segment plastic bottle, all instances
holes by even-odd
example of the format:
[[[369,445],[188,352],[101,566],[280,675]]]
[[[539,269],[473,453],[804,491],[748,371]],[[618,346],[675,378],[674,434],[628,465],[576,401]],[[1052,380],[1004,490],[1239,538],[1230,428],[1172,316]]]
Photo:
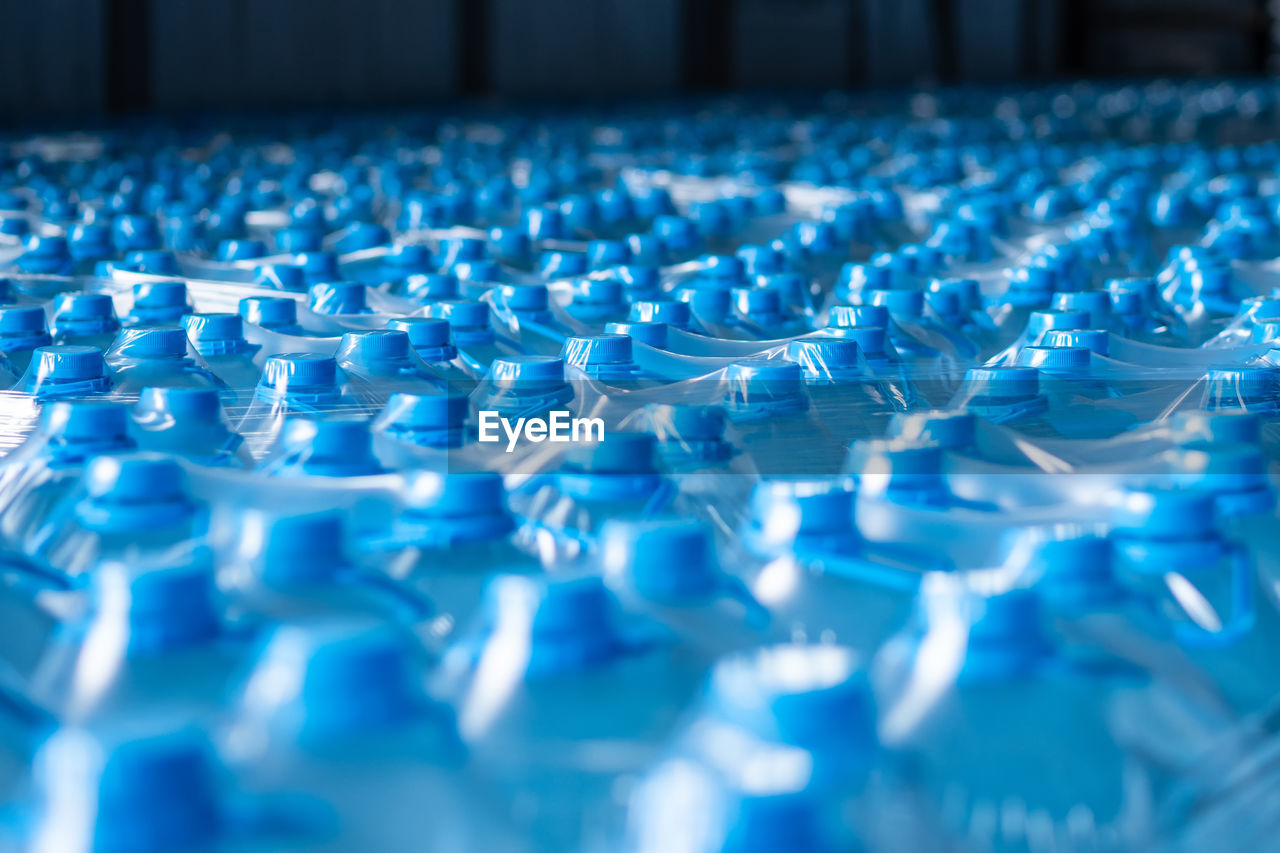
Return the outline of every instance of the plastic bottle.
[[[252,466],[252,459],[242,437],[230,427],[218,392],[211,388],[147,387],[141,390],[137,403],[132,407],[131,434],[140,449],[173,455],[202,466],[243,468]]]
[[[249,343],[244,336],[243,320],[239,314],[225,313],[189,314],[182,319],[192,346],[203,359],[209,370],[234,392],[248,392],[258,383],[260,372],[253,359],[262,346]]]
[[[0,350],[7,358],[13,372],[19,376],[28,369],[36,349],[52,344],[52,339],[47,328],[44,310],[37,306],[24,306],[10,305],[0,307]]]
[[[115,389],[122,394],[138,394],[144,387],[157,386],[225,389],[225,384],[189,354],[189,341],[185,331],[178,327],[150,327],[123,330],[105,356]]]
[[[59,296],[52,322],[53,341],[58,344],[93,346],[106,350],[113,341],[121,327],[110,295],[97,293],[70,293]]]

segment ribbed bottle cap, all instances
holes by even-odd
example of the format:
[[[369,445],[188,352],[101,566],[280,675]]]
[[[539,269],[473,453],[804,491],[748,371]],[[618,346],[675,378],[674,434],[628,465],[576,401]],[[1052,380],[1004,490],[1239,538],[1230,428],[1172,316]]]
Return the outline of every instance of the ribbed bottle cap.
[[[1050,370],[1077,370],[1086,368],[1090,365],[1091,351],[1083,347],[1063,346],[1026,346],[1019,351],[1016,361],[1017,365]]]
[[[367,308],[367,295],[365,286],[361,282],[347,281],[324,281],[311,285],[309,291],[309,299],[311,310],[324,314],[352,314],[363,313]]]
[[[547,310],[549,303],[549,293],[544,285],[527,285],[503,284],[494,289],[495,302],[499,305],[516,312],[538,312]]]
[[[128,434],[128,411],[125,404],[118,402],[72,399],[49,402],[42,407],[40,418],[41,429],[51,436],[66,442],[77,443],[87,441],[100,442],[123,449],[131,444]]]
[[[478,517],[495,518],[499,532],[512,530],[514,525],[507,508],[506,495],[501,476],[493,472],[472,472],[448,474],[423,471],[410,477],[404,497],[405,512],[418,518],[463,519]]]
[[[944,279],[935,279],[929,283],[929,290],[936,293],[954,293],[959,300],[961,309],[966,311],[979,309],[982,305],[982,296],[979,283],[976,279],[968,278],[946,278]]]
[[[1058,348],[1083,348],[1097,355],[1105,356],[1109,353],[1110,334],[1104,329],[1081,329],[1079,330],[1051,330],[1046,332],[1041,342],[1043,346]]]
[[[585,275],[589,269],[587,257],[579,252],[548,251],[543,253],[539,261],[539,271],[543,278],[564,278]]]
[[[450,343],[451,331],[449,321],[441,318],[414,317],[392,319],[388,324],[389,329],[403,332],[408,335],[409,344],[413,349],[446,346]]]
[[[228,239],[220,242],[215,253],[217,261],[228,262],[239,261],[264,257],[267,253],[266,244],[259,240],[245,239]]]
[[[138,568],[134,566],[97,566],[89,578],[93,608],[109,620],[124,615],[128,623],[128,644],[131,653],[155,653],[212,640],[221,633],[212,557],[206,549],[196,549],[192,555],[175,564]]]
[[[0,307],[0,335],[15,337],[27,337],[36,336],[46,333],[46,318],[43,308],[36,306],[24,306],[9,305]]]
[[[274,232],[273,238],[278,251],[291,254],[320,252],[323,241],[323,232],[317,229],[309,227],[292,227],[278,230]]]
[[[251,543],[257,554],[249,554],[261,567],[264,580],[295,581],[332,579],[333,569],[346,565],[343,517],[340,512],[321,512],[309,514],[276,516],[263,513],[252,514],[244,541]]]
[[[915,442],[930,442],[946,450],[962,449],[973,444],[976,432],[976,418],[969,412],[930,411],[910,413],[896,413],[891,416],[887,432],[888,437],[904,439]]]
[[[620,282],[632,300],[650,295],[656,295],[660,281],[660,271],[657,267],[634,264],[628,264],[616,267],[611,271],[613,276]]]
[[[964,382],[974,397],[1009,398],[1027,398],[1036,396],[1039,391],[1039,373],[1034,367],[976,367],[966,370]]]
[[[621,306],[627,304],[624,296],[622,283],[615,279],[583,279],[575,288],[573,295],[573,303],[578,304],[609,306]]]
[[[155,387],[146,387],[141,390],[136,410],[150,412],[167,413],[179,423],[200,422],[210,423],[219,421],[221,416],[221,405],[218,390],[210,388]]]
[[[705,599],[714,596],[722,584],[711,531],[705,523],[683,519],[630,521],[616,520],[607,521],[600,533],[603,572],[612,581],[627,585],[642,597],[662,602]]]
[[[1111,312],[1111,295],[1101,291],[1072,291],[1055,294],[1052,304],[1053,309],[1064,312],[1085,312],[1091,317],[1091,325],[1100,325]]]
[[[629,364],[632,360],[632,339],[625,334],[605,334],[590,336],[571,336],[566,339],[562,347],[561,355],[566,364],[580,366],[610,364]]]
[[[680,301],[652,300],[643,300],[632,303],[629,319],[638,322],[658,322],[678,328],[687,327],[691,321],[692,314],[688,304]]]
[[[84,482],[87,493],[93,498],[107,498],[117,503],[156,503],[168,500],[185,499],[185,474],[176,460],[164,454],[140,453],[102,456],[91,461],[85,471]]]
[[[867,293],[878,290],[890,290],[893,283],[893,270],[882,264],[874,264],[850,263],[844,265],[840,270],[838,283],[843,292],[852,294]]]
[[[605,325],[606,334],[628,335],[632,340],[660,349],[665,347],[668,339],[667,331],[669,327],[665,323],[657,322],[610,322]]]
[[[271,356],[265,363],[260,385],[286,390],[290,387],[331,386],[336,384],[336,362],[332,357],[311,353],[290,353]]]
[[[1071,311],[1046,310],[1031,312],[1027,322],[1027,335],[1032,342],[1037,341],[1041,335],[1052,329],[1085,329],[1093,327],[1089,315],[1086,311]]]
[[[942,447],[932,442],[920,440],[908,440],[904,438],[859,439],[853,443],[850,453],[850,461],[854,469],[861,475],[888,476],[893,478],[922,476],[933,477],[941,474],[943,469]]]
[[[565,360],[557,357],[532,355],[526,356],[506,356],[496,359],[491,363],[487,376],[488,380],[498,383],[517,383],[522,385],[537,386],[543,385],[554,386],[563,385]]]
[[[129,340],[126,354],[131,357],[150,358],[178,358],[186,356],[188,344],[187,334],[182,328],[172,327],[135,329]]]
[[[406,277],[404,284],[404,291],[407,296],[419,301],[439,300],[456,298],[459,293],[459,283],[457,277],[451,273],[416,273]]]
[[[345,354],[354,359],[367,362],[404,359],[408,357],[411,350],[408,333],[400,330],[389,329],[387,330],[368,330],[345,333],[339,342],[338,353]]]
[[[1280,390],[1276,368],[1247,367],[1226,369],[1211,369],[1206,376],[1207,392],[1207,408],[1237,408],[1266,403],[1276,400]]]
[[[737,257],[743,262],[744,271],[749,275],[768,275],[781,272],[786,268],[786,255],[783,250],[775,246],[753,245],[743,245],[738,248],[736,252]]]
[[[801,366],[807,378],[829,378],[833,370],[858,367],[861,351],[856,341],[845,337],[821,337],[815,336],[792,340],[787,347],[787,357]]]
[[[757,395],[770,399],[781,397],[801,396],[803,381],[802,368],[796,362],[761,358],[732,362],[726,369],[726,380],[730,383],[729,396],[732,403],[749,406]]]
[[[616,658],[623,650],[615,620],[616,603],[599,576],[561,576],[535,577],[506,575],[496,577],[486,590],[487,618],[491,636],[528,636],[529,659],[525,671],[534,675],[588,668]]]
[[[180,270],[174,252],[166,250],[153,249],[149,250],[131,251],[124,254],[123,261],[124,267],[133,271],[159,275],[178,275]]]
[[[922,291],[908,290],[873,290],[864,295],[872,305],[884,306],[891,316],[899,316],[911,318],[918,317],[922,314],[924,305],[924,295]]]
[[[307,292],[308,286],[305,271],[299,266],[288,264],[271,264],[258,266],[255,271],[255,283],[265,287],[277,290],[291,292]]]
[[[339,276],[337,257],[334,253],[325,251],[309,251],[295,256],[294,263],[304,270],[307,279],[312,282],[336,281]]]
[[[593,474],[650,474],[656,471],[656,438],[652,433],[644,432],[613,431],[601,441],[584,441],[571,444],[565,453],[562,466],[565,471]]]
[[[106,370],[102,352],[99,348],[91,346],[62,345],[37,347],[34,351],[34,358],[37,381],[74,382],[102,378]]]
[[[779,314],[782,309],[781,293],[771,288],[735,288],[732,292],[734,305],[739,312],[749,317],[760,315],[765,317]]]
[[[1200,538],[1214,533],[1216,521],[1212,497],[1202,492],[1182,489],[1140,488],[1128,491],[1121,495],[1112,508],[1111,523],[1116,530],[1136,536],[1159,539]]]
[[[295,300],[284,297],[247,297],[240,300],[239,311],[242,320],[268,329],[295,326],[297,322],[297,304]]]
[[[427,305],[426,312],[428,317],[438,317],[448,321],[453,330],[466,330],[489,328],[490,308],[486,303],[475,301],[449,300],[440,300]]]
[[[430,249],[426,246],[414,244],[397,244],[390,247],[384,257],[384,263],[393,268],[406,271],[424,271],[433,269],[435,265],[433,255]]]
[[[886,355],[887,333],[883,327],[867,327],[853,326],[851,327],[837,327],[828,329],[828,334],[855,342],[863,353],[869,357],[876,357]]]
[[[389,424],[414,429],[436,429],[440,430],[461,429],[468,415],[468,397],[458,394],[423,394],[395,393],[389,397],[383,414],[390,417]]]
[[[185,316],[183,321],[188,335],[192,340],[203,342],[243,340],[243,320],[239,314],[227,313],[199,313]]]
[[[116,315],[113,301],[110,295],[102,293],[67,293],[59,296],[56,305],[56,320],[94,320],[115,319]]]
[[[188,293],[186,284],[182,282],[150,282],[133,285],[134,305],[151,309],[174,308],[185,308],[188,304]]]
[[[865,326],[887,328],[890,321],[890,315],[888,309],[882,305],[859,305],[855,306],[837,305],[830,308],[828,314],[830,325],[840,327]]]
[[[731,306],[730,292],[726,289],[698,287],[691,288],[681,288],[675,291],[676,298],[688,304],[692,313],[703,320],[717,321],[727,316]]]

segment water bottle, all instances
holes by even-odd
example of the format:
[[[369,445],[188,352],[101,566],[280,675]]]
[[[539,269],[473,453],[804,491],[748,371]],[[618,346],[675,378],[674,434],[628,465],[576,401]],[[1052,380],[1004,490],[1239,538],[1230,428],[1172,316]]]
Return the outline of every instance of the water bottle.
[[[185,316],[183,321],[191,345],[202,358],[210,371],[221,380],[224,385],[236,392],[250,392],[258,383],[260,372],[253,359],[262,346],[249,343],[244,336],[243,320],[239,314],[227,313],[198,313]]]
[[[132,407],[131,434],[140,449],[169,454],[201,466],[242,468],[251,467],[253,461],[242,436],[230,427],[217,391],[211,388],[147,387],[141,390],[137,403]]]
[[[54,343],[90,346],[105,350],[112,344],[121,326],[111,296],[103,293],[67,293],[58,297],[51,325]]]
[[[297,322],[297,301],[286,297],[246,297],[240,300],[238,308],[242,321],[279,334],[288,335],[302,335],[307,334]]]
[[[124,321],[126,326],[133,327],[178,324],[183,316],[192,312],[187,285],[183,282],[158,281],[134,284],[132,290],[133,304]]]
[[[0,349],[7,358],[12,371],[19,376],[28,369],[36,349],[50,345],[53,342],[48,330],[44,310],[37,306],[25,306],[9,305],[0,307]]]
[[[260,462],[258,469],[269,476],[357,477],[372,476],[383,473],[384,469],[373,452],[372,439],[367,418],[358,415],[312,414],[291,417],[285,420],[279,441]]]
[[[105,394],[112,388],[102,351],[96,347],[77,345],[52,345],[38,347],[26,373],[15,386],[40,402],[67,397],[86,397]]]
[[[123,330],[105,356],[115,389],[119,394],[138,394],[144,387],[157,386],[224,389],[225,384],[188,353],[189,342],[187,335],[181,327],[150,327]]]
[[[494,360],[521,350],[515,349],[508,343],[499,344],[491,323],[491,311],[489,305],[484,302],[440,300],[428,305],[426,311],[428,317],[446,319],[449,323],[463,368],[470,375],[479,377],[485,374]]]

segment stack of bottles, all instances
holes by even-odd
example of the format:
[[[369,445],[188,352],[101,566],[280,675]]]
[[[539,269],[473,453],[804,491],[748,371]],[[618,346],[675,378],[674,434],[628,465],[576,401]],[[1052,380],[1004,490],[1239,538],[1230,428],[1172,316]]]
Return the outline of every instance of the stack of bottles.
[[[780,853],[1266,849],[1277,836],[1274,716],[1280,692],[1280,543],[1274,470],[1280,446],[1280,83],[1230,80],[720,101],[534,114],[485,112],[229,121],[0,139],[0,852],[123,853],[272,850],[527,853]]]

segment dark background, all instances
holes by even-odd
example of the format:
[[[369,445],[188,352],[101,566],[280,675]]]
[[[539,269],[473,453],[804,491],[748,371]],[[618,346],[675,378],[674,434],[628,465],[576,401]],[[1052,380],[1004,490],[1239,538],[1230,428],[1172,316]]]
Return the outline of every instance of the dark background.
[[[862,87],[937,83],[1020,81],[1120,75],[1254,73],[1270,70],[1275,40],[1272,8],[1278,0],[514,0],[0,0],[0,122],[160,111],[401,106],[460,95],[523,98],[648,95],[739,89]]]

